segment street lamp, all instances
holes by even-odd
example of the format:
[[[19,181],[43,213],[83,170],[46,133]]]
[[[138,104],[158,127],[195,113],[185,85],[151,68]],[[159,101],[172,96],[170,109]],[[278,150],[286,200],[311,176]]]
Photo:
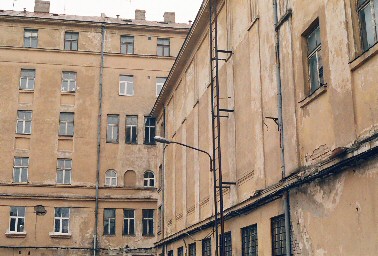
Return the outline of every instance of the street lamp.
[[[155,135],[154,140],[159,143],[170,144],[175,144],[195,150],[205,154],[209,157],[210,171],[214,172],[213,173],[214,193],[214,197],[215,217],[214,222],[216,237],[216,254],[214,255],[218,255],[218,245],[219,241],[218,226],[218,218],[217,214],[218,212],[217,208],[216,189],[216,173],[217,172],[213,171],[212,164],[213,161],[211,155],[207,152],[201,149],[188,145],[178,142],[169,140],[169,139],[160,136],[156,136]]]

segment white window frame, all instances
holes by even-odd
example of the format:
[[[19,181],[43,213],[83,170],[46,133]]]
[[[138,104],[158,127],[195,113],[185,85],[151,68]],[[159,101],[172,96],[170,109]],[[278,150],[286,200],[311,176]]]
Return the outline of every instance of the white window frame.
[[[59,125],[59,136],[66,136],[73,137],[74,135],[74,113],[72,112],[60,112]],[[62,118],[62,114],[68,114],[72,116],[72,121],[64,120],[60,119]],[[72,134],[68,134],[68,128],[71,123],[72,125]],[[64,124],[65,130],[64,128],[64,132],[60,133],[60,125],[63,124]]]
[[[136,115],[127,115],[126,118],[126,137],[125,139],[127,144],[138,144],[138,116]],[[135,118],[136,120],[136,124],[131,124],[127,122],[132,118]],[[136,142],[132,142],[132,139],[134,135],[133,130],[133,128],[135,128],[135,132]],[[129,137],[131,138],[131,141],[127,141],[127,137],[128,129],[129,127],[130,133]]]
[[[35,69],[21,69],[20,80],[19,86],[19,90],[28,91],[33,91],[35,86],[35,78],[36,74]],[[22,80],[25,79],[26,79],[26,83],[25,88],[22,88]],[[28,72],[33,72],[33,76],[29,76],[25,74]],[[25,72],[24,74],[22,73]]]
[[[164,85],[167,78],[165,77],[157,77],[156,80],[156,97],[158,97]],[[164,82],[160,82],[159,79],[164,79]]]
[[[105,208],[104,211],[104,235],[112,236],[116,234],[116,209],[112,208]],[[107,210],[111,210],[114,211],[114,217],[107,217],[106,219],[105,215],[105,211]],[[114,234],[111,234],[111,225],[113,219],[114,221]],[[108,223],[108,229],[105,234],[105,223]]]
[[[135,230],[136,232],[135,227],[135,209],[124,209],[124,222],[123,235],[135,235]],[[125,211],[132,211],[133,213],[133,217],[125,217]],[[129,232],[127,233],[128,234],[124,233],[125,228],[125,224],[127,224],[128,228],[128,230]],[[133,230],[134,232],[130,234],[130,227],[133,226]],[[133,221],[133,225],[131,225],[131,221]]]
[[[18,110],[17,113],[16,133],[19,134],[23,134],[30,135],[32,132],[32,111],[28,110]],[[21,131],[18,130],[19,123],[23,124],[22,125]],[[30,132],[26,132],[26,127],[29,126],[30,126]],[[26,116],[27,113],[30,113],[30,119],[27,119]]]
[[[54,234],[70,234],[70,208],[64,207],[57,207],[56,209],[55,207],[54,218]],[[68,217],[63,217],[62,215],[60,216],[56,216],[56,213],[57,209],[68,209]],[[68,220],[68,226],[67,231],[69,232],[63,232],[63,220]],[[59,231],[55,231],[56,229],[56,225],[55,227],[56,221],[57,219],[59,222]]]
[[[118,175],[116,170],[112,169],[108,170],[107,170],[105,174],[105,186],[110,187],[117,187],[118,183]],[[115,174],[115,176],[111,176],[108,174],[113,173]],[[113,186],[113,181],[115,181],[115,183]]]
[[[134,76],[130,75],[120,75],[119,80],[119,95],[122,96],[134,96]],[[122,80],[123,77],[126,77],[131,78],[132,81],[130,81]],[[131,89],[129,90],[132,90],[132,93],[128,93],[129,89],[128,91],[129,86]],[[122,87],[124,88],[122,91]]]
[[[107,125],[106,138],[106,142],[109,143],[118,143],[119,141],[119,115],[115,114],[111,114],[107,115]],[[111,117],[116,117],[117,119],[117,123],[109,123],[109,118]],[[110,129],[110,133],[109,135],[109,131]],[[109,137],[110,135],[110,139]]]
[[[150,171],[146,171],[144,174],[144,187],[155,187],[155,177],[154,172]],[[146,175],[149,175],[147,174],[152,174],[152,177],[146,177]]]
[[[36,29],[24,29],[24,47],[26,48],[38,48],[38,30]],[[32,45],[32,41],[33,39],[36,40],[36,46],[34,47]],[[31,35],[27,37],[26,34],[28,33]],[[28,45],[26,44],[28,41]]]
[[[56,183],[58,184],[67,185],[71,184],[72,174],[72,159],[58,159],[57,164],[57,174]],[[62,182],[59,182],[59,178],[58,180],[60,170],[62,173]],[[65,183],[65,179],[68,174],[69,178],[69,182],[67,183]],[[59,162],[61,162],[63,163],[63,167],[59,167]]]
[[[14,157],[13,177],[13,182],[16,183],[27,183],[28,181],[28,174],[29,162],[29,158],[27,157]],[[25,170],[26,174],[26,181],[22,181],[22,174]],[[20,159],[21,163],[21,165],[16,165],[16,160],[19,159]],[[16,169],[19,169],[19,177],[16,177],[15,172],[16,174]],[[24,159],[26,161],[26,165],[23,164]]]
[[[62,74],[61,91],[62,92],[74,92],[76,91],[77,83],[77,73],[72,71],[63,71]],[[63,88],[65,87],[63,86],[64,82],[66,82],[68,83],[67,88],[68,86],[67,90]],[[65,76],[69,76],[72,75],[75,77],[73,79],[67,78],[65,78]]]
[[[8,232],[11,233],[26,233],[25,230],[25,223],[26,207],[20,206],[11,206],[10,209],[11,207],[10,211],[9,228]],[[22,229],[21,231],[17,231],[20,220],[23,220],[23,224]],[[12,208],[16,208],[17,215],[15,216],[11,216]],[[11,224],[13,218],[15,221],[15,230],[12,230],[12,228]],[[19,215],[19,208],[23,208],[24,215]]]

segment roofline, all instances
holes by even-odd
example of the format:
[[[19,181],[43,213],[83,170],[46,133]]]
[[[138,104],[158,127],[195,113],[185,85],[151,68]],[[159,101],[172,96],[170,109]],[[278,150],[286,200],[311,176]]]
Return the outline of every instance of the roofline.
[[[105,25],[109,27],[124,27],[140,29],[140,28],[151,29],[156,29],[172,31],[179,32],[187,33],[191,26],[185,27],[163,26],[156,25],[140,24],[136,24],[132,22],[136,20],[133,20],[129,23],[119,23],[108,21],[107,22],[106,18],[102,21],[95,21],[74,19],[54,18],[43,17],[33,16],[33,17],[13,15],[9,14],[0,14],[0,20],[4,20],[29,21],[45,23],[68,23],[72,26],[72,23],[77,23],[74,25],[87,25],[100,26]],[[172,25],[177,24],[185,24],[183,23],[172,23]],[[154,22],[159,23],[158,21],[145,21],[148,22]],[[91,16],[78,16],[81,17],[93,17]],[[77,15],[72,15],[73,17]],[[168,23],[163,23],[166,25]],[[68,15],[66,16],[72,16]],[[97,16],[92,16],[95,17]]]
[[[158,117],[162,111],[164,107],[164,102],[166,102],[171,92],[174,88],[175,84],[179,78],[182,70],[177,70],[178,65],[184,65],[187,61],[186,57],[190,57],[191,51],[195,48],[191,47],[191,43],[196,42],[193,38],[200,37],[203,33],[205,31],[196,27],[201,27],[202,24],[207,25],[209,24],[209,13],[208,8],[209,4],[209,0],[204,0],[199,10],[191,28],[190,29],[175,61],[172,67],[165,83],[150,113],[151,116]],[[218,3],[220,7],[225,1],[220,1]]]

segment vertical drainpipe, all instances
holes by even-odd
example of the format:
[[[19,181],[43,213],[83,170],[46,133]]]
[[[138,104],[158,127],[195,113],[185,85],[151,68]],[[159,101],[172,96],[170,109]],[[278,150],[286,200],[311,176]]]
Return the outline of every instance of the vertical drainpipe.
[[[165,198],[165,154],[166,146],[167,145],[163,144],[163,149],[162,168],[162,173],[163,171],[161,189],[162,193],[162,197],[161,216],[161,229],[162,237],[164,240],[165,234],[165,230],[164,226],[165,222],[164,215],[165,217],[165,204],[164,206]],[[163,116],[163,124],[164,134],[164,138],[166,138],[166,108],[164,105]],[[162,252],[164,256],[165,254],[165,244],[164,242],[162,249]]]
[[[280,134],[281,166],[282,178],[283,180],[286,176],[284,141],[283,113],[282,92],[281,70],[280,63],[280,45],[279,30],[277,26],[278,22],[278,17],[277,0],[273,0],[274,21],[275,37],[276,68],[277,91],[278,115],[278,122]],[[285,225],[285,229],[286,255],[289,256],[291,255],[291,240],[290,217],[290,212],[289,191],[285,191],[283,197],[283,202]]]
[[[101,151],[101,134],[102,112],[102,98],[103,80],[104,58],[105,33],[106,31],[105,22],[101,26],[101,34],[102,38],[101,43],[101,57],[100,66],[99,89],[99,112],[98,116],[97,137],[97,160],[96,181],[95,204],[95,225],[94,234],[93,255],[98,256],[97,250],[98,252],[98,226],[99,204],[99,183],[101,163],[100,155]]]

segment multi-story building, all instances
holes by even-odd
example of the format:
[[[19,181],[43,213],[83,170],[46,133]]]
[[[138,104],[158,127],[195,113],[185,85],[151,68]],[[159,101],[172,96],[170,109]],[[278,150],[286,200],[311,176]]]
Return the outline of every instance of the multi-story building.
[[[156,239],[157,191],[156,184],[156,147],[153,138],[156,130],[155,119],[149,116],[150,111],[189,30],[190,25],[175,23],[175,14],[166,12],[162,22],[145,21],[145,10],[136,10],[135,19],[111,18],[103,14],[99,17],[90,17],[54,14],[49,11],[50,2],[37,0],[34,12],[0,10],[0,132],[0,255],[96,255],[153,255]]]
[[[378,55],[378,0],[321,0],[313,1],[291,0],[246,0],[242,1],[220,0],[204,2],[152,111],[158,121],[159,135],[172,143],[162,145],[158,163],[161,171],[162,188],[158,205],[162,216],[161,232],[157,246],[159,255],[215,255],[214,215],[215,201],[220,209],[220,190],[214,187],[214,177],[209,167],[207,152],[215,159],[216,181],[220,180],[219,171],[220,162],[225,183],[222,195],[224,200],[224,239],[225,255],[334,255],[376,255],[378,249],[377,234],[378,178]],[[217,28],[214,23],[210,29],[210,6],[217,12]],[[176,142],[206,151],[201,152],[175,144]],[[213,148],[213,143],[220,136],[220,144]],[[211,112],[216,109],[214,120]],[[215,29],[219,37],[215,41]],[[219,80],[219,95],[216,89]],[[213,134],[213,119],[216,130]]]

